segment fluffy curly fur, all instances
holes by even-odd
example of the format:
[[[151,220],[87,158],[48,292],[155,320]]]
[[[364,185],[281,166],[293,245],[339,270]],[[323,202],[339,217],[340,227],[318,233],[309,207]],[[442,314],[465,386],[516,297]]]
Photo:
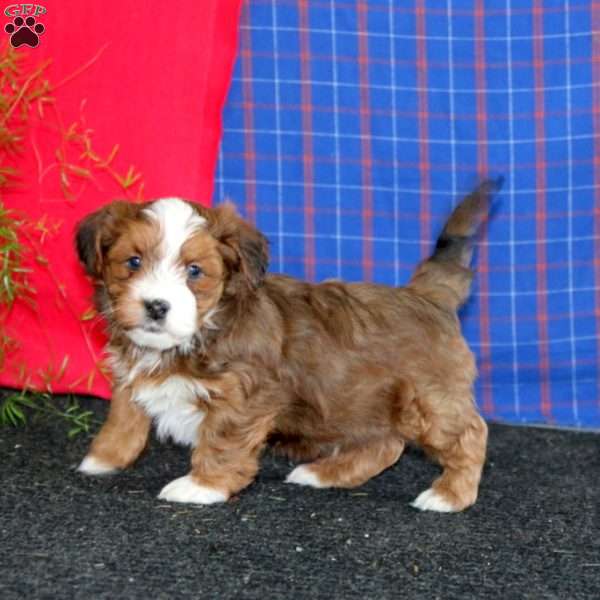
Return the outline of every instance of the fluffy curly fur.
[[[487,181],[459,204],[446,225],[430,258],[419,265],[406,288],[328,281],[316,285],[278,275],[265,275],[268,259],[267,241],[254,227],[240,218],[230,203],[211,209],[177,199],[164,199],[142,205],[114,201],[80,223],[76,240],[79,257],[96,286],[96,304],[108,322],[114,390],[108,418],[79,469],[94,475],[130,466],[144,449],[153,420],[159,435],[193,447],[190,473],[165,486],[159,497],[173,501],[203,503],[222,502],[251,483],[258,469],[260,453],[267,445],[305,463],[292,471],[287,482],[322,487],[357,487],[398,461],[406,443],[417,443],[444,468],[440,477],[412,503],[421,510],[459,511],[475,503],[486,449],[487,429],[473,402],[472,385],[476,375],[475,361],[462,336],[456,311],[468,296],[472,273],[469,268],[472,237],[488,214],[488,196],[496,184]]]

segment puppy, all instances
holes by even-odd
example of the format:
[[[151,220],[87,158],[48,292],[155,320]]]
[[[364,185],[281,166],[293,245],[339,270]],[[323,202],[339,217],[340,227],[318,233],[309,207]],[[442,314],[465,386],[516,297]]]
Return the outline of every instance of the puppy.
[[[461,334],[456,312],[468,296],[471,280],[471,240],[488,213],[488,197],[497,184],[485,181],[453,211],[430,258],[420,264],[406,288],[329,281],[315,285],[280,275],[266,275],[269,254],[266,239],[227,203],[211,209],[172,197],[138,205],[117,200],[87,217],[77,226],[76,245],[80,260],[95,284],[95,302],[108,324],[110,339],[107,349],[115,382],[109,415],[78,470],[91,475],[110,473],[130,466],[145,448],[153,421],[159,437],[192,447],[190,472],[165,486],[158,497],[168,501],[203,504],[222,502],[250,484],[258,471],[260,453],[267,444],[302,463],[288,475],[286,482],[318,488],[358,486],[397,462],[407,442],[418,444],[444,468],[441,476],[411,504],[418,509],[447,512],[464,510],[475,502],[486,451],[487,429],[474,404],[472,387],[476,374],[475,360]]]

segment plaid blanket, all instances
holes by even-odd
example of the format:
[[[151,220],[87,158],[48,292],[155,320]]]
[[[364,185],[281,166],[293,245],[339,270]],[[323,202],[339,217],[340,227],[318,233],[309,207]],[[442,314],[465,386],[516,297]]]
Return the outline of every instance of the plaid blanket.
[[[232,197],[271,239],[273,270],[316,281],[331,277],[398,285],[406,282],[418,260],[426,256],[450,209],[483,174],[505,176],[496,214],[476,255],[477,273],[473,297],[461,314],[464,332],[478,358],[480,374],[475,396],[485,416],[494,420],[600,428],[598,384],[600,283],[600,86],[600,3],[568,0],[406,0],[250,0],[242,16],[239,55],[226,111],[214,198]]]

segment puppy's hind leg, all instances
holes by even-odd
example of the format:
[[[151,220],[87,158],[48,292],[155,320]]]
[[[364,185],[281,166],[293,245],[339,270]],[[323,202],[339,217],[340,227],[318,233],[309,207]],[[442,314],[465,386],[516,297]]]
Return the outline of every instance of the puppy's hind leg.
[[[329,456],[317,460],[311,463],[298,466],[286,477],[286,482],[320,488],[335,487],[350,488],[360,486],[368,480],[394,464],[400,457],[404,448],[404,442],[396,438],[389,437],[371,442],[363,446],[344,449]]]
[[[447,434],[433,431],[428,433],[429,443],[424,444],[425,450],[443,466],[443,473],[433,484],[431,488],[423,492],[412,502],[412,506],[421,510],[428,510],[440,512],[457,512],[465,509],[474,504],[477,498],[479,482],[485,460],[487,439],[487,425],[479,415],[474,413],[460,434],[449,440]]]

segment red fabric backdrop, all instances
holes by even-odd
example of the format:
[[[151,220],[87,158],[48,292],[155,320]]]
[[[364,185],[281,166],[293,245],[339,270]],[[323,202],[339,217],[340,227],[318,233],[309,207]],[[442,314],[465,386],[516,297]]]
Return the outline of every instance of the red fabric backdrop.
[[[225,99],[235,55],[240,0],[180,0],[177,4],[106,0],[102,2],[56,1],[42,2],[47,12],[36,17],[46,27],[37,48],[17,48],[33,65],[50,58],[52,62],[43,75],[56,87],[54,104],[32,118],[26,131],[25,152],[14,162],[21,175],[18,188],[1,196],[6,205],[26,214],[33,223],[45,216],[45,223],[57,225],[56,232],[47,236],[33,235],[33,244],[49,262],[47,267],[33,260],[31,282],[36,291],[35,308],[18,301],[13,307],[6,323],[6,333],[17,341],[17,348],[10,353],[0,376],[0,385],[21,387],[25,380],[43,390],[50,379],[53,392],[82,392],[109,397],[109,382],[98,368],[103,346],[102,323],[97,319],[88,320],[91,290],[77,262],[73,247],[73,226],[84,214],[124,193],[109,172],[96,173],[90,178],[79,178],[70,171],[71,193],[67,199],[61,187],[55,152],[71,123],[78,123],[78,131],[89,128],[95,152],[106,158],[117,143],[120,147],[111,165],[114,173],[124,175],[132,164],[142,177],[128,192],[146,198],[177,195],[210,203],[221,126],[221,110]],[[1,33],[4,25],[13,19],[2,14]]]

